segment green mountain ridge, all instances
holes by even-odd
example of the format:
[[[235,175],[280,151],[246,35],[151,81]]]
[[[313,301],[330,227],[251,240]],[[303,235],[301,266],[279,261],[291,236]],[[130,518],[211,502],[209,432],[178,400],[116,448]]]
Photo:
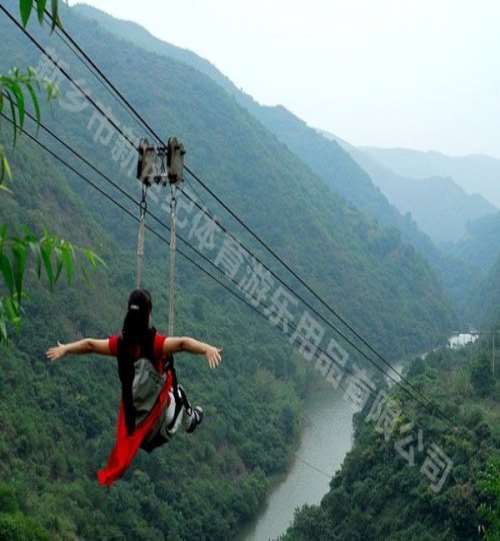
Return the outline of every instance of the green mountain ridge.
[[[91,245],[109,265],[87,284],[80,282],[51,295],[34,284],[22,333],[1,355],[5,369],[0,385],[2,391],[0,455],[1,490],[55,539],[214,540],[232,539],[237,528],[255,516],[273,478],[287,470],[299,432],[301,402],[314,372],[270,324],[263,322],[179,257],[178,330],[225,347],[225,359],[222,369],[210,372],[198,361],[182,358],[177,363],[180,376],[194,402],[201,402],[207,413],[206,422],[192,439],[183,435],[152,456],[140,455],[127,475],[108,495],[95,484],[95,470],[104,463],[112,443],[118,394],[118,381],[114,363],[101,359],[68,359],[58,366],[48,366],[43,356],[48,345],[82,336],[104,336],[118,331],[127,293],[134,285],[136,224],[21,137],[12,158],[14,197],[4,197],[0,206],[1,220],[11,226],[25,222],[39,229],[45,226],[82,245]],[[440,344],[456,321],[435,275],[413,248],[403,243],[395,229],[384,229],[347,204],[259,122],[207,76],[182,63],[123,42],[71,8],[61,14],[67,28],[161,134],[180,136],[188,151],[188,163],[207,180],[211,187],[298,270],[309,282],[391,360]],[[43,120],[126,189],[136,191],[135,181],[121,172],[110,156],[110,145],[98,144],[91,109],[71,113],[55,106],[44,107]],[[156,325],[165,329],[167,248],[147,234],[145,285],[154,292]],[[37,38],[54,49],[76,79],[85,80],[96,100],[112,107],[116,120],[127,127],[131,122],[72,55],[52,36],[33,26]],[[2,51],[1,68],[40,64],[39,54],[6,19],[1,19]],[[113,192],[135,214],[138,209]],[[5,500],[0,498],[0,515],[6,514]],[[108,191],[112,190],[93,175],[91,177]],[[74,164],[74,160],[59,148],[58,152]],[[39,138],[55,145],[40,132]],[[188,238],[191,229],[180,231]]]
[[[400,390],[392,388],[391,399],[404,411],[386,440],[384,431],[376,431],[375,422],[366,420],[371,404],[355,420],[356,433],[354,449],[348,454],[341,469],[331,482],[330,489],[318,506],[305,506],[296,513],[294,524],[281,539],[288,541],[335,541],[352,540],[375,541],[386,539],[401,541],[471,541],[483,539],[496,541],[500,534],[500,489],[498,485],[500,446],[500,406],[499,399],[500,374],[495,379],[491,374],[491,343],[486,339],[457,351],[443,349],[431,353],[425,360],[417,359],[412,362],[406,376],[422,391],[438,400],[441,408],[454,419],[458,428],[447,427],[411,401],[404,399]],[[414,440],[414,466],[409,466],[408,457],[397,452],[395,444],[402,441],[399,428],[408,418],[421,429],[424,449],[436,442],[451,461],[452,465],[442,489],[436,492],[430,487],[430,480],[421,472],[425,461]],[[444,470],[437,468],[439,480]],[[389,432],[391,425],[384,425]]]
[[[500,213],[495,213],[472,221],[467,224],[466,233],[460,241],[446,247],[448,253],[460,258],[470,261],[480,270],[483,275],[489,271],[497,259],[500,255],[500,244],[499,240],[500,230]]]
[[[387,199],[355,161],[335,141],[327,141],[300,119],[281,106],[271,107],[261,106],[254,99],[243,92],[209,62],[195,54],[176,47],[158,39],[142,28],[134,23],[117,19],[87,5],[78,4],[74,9],[85,16],[97,22],[121,38],[144,47],[148,50],[184,62],[207,75],[226,91],[315,172],[334,192],[339,194],[350,204],[355,206],[370,218],[375,220],[384,227],[397,229],[403,241],[413,246],[425,257],[439,277],[457,312],[462,314],[464,309],[463,283],[474,282],[473,270],[458,259],[446,255],[436,248],[428,236],[422,233],[414,221],[408,216],[402,216],[398,210],[389,203]]]

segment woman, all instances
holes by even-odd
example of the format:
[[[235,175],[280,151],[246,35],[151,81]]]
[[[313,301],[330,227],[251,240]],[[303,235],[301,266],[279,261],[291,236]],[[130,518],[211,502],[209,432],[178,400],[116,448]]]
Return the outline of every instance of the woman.
[[[117,438],[106,467],[97,473],[100,484],[111,486],[113,482],[122,476],[141,447],[149,452],[167,441],[183,421],[187,432],[192,432],[202,420],[204,411],[199,407],[191,408],[183,388],[177,384],[172,354],[184,351],[205,356],[211,369],[220,365],[223,350],[187,337],[166,337],[158,333],[151,325],[152,299],[147,290],[135,290],[130,294],[127,313],[123,324],[122,333],[103,340],[85,339],[68,344],[61,344],[47,351],[47,356],[53,363],[68,355],[98,354],[117,357],[118,369],[122,390],[122,398],[118,415]]]

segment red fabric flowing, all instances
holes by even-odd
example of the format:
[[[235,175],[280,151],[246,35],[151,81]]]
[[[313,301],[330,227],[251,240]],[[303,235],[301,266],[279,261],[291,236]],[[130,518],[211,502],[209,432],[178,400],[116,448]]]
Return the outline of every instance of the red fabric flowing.
[[[129,435],[126,427],[123,401],[120,405],[118,414],[117,429],[117,433],[115,445],[109,457],[107,465],[102,469],[98,471],[97,476],[100,485],[112,487],[110,486],[123,475],[132,462],[142,444],[158,422],[163,411],[170,404],[170,392],[173,387],[173,377],[171,371],[167,371],[167,375],[165,383],[160,393],[155,405],[144,420],[136,427],[133,433]],[[110,342],[116,338],[112,337],[109,341],[113,351],[115,347],[115,343]],[[155,350],[160,350],[159,341],[155,345]],[[163,344],[165,337],[157,337],[161,339]]]

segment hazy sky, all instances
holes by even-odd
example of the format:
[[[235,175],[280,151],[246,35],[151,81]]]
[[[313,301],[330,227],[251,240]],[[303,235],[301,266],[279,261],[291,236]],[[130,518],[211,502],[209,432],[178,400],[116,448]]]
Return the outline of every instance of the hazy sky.
[[[263,104],[282,104],[311,125],[330,131],[356,145],[401,146],[426,150],[433,149],[452,154],[485,153],[500,157],[500,2],[493,0],[257,0],[250,1],[231,0],[91,0],[87,2],[116,16],[138,22],[158,37],[176,45],[190,49],[209,60],[246,92]]]

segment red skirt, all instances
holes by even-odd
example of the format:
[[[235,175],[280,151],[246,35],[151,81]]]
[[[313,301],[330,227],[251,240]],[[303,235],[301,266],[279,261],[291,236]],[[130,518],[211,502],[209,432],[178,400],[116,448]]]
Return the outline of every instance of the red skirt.
[[[120,404],[118,415],[117,428],[117,433],[115,445],[109,457],[107,465],[102,469],[97,472],[97,477],[100,484],[109,487],[124,474],[132,462],[142,444],[157,424],[165,408],[169,406],[170,400],[170,392],[173,387],[173,376],[171,371],[169,370],[163,387],[159,394],[157,402],[148,415],[136,428],[133,433],[129,435],[126,426],[124,408],[123,403]]]

